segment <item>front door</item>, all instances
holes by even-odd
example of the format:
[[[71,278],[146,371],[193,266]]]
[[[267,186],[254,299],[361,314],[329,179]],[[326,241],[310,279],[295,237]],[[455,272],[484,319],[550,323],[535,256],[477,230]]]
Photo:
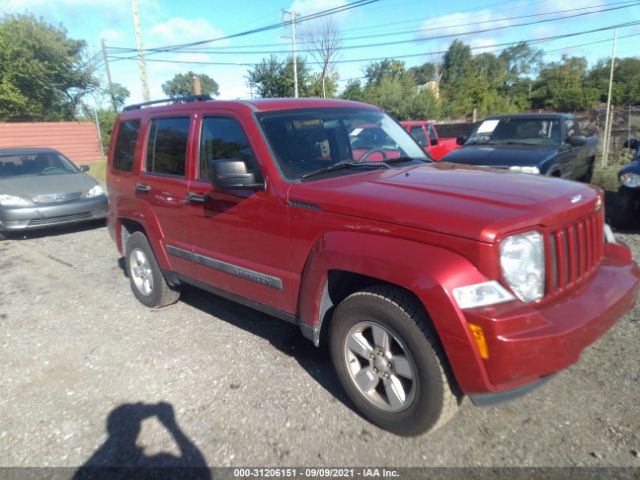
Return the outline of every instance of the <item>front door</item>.
[[[198,170],[189,188],[190,202],[188,207],[191,239],[199,280],[214,287],[288,313],[295,313],[295,299],[296,276],[290,272],[289,245],[288,208],[284,199],[276,193],[272,184],[267,183],[264,188],[221,190],[213,188],[209,180],[210,163],[224,159],[238,159],[246,162],[250,171],[254,172],[258,181],[263,183],[264,177],[255,154],[256,148],[251,144],[239,119],[230,114],[203,116],[198,127],[200,131]]]

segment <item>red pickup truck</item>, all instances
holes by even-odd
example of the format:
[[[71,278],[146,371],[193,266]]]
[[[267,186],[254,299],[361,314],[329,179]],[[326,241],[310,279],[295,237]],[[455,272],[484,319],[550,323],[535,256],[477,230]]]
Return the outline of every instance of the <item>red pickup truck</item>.
[[[109,230],[124,258],[133,293],[145,306],[160,307],[178,300],[180,285],[192,284],[295,324],[317,346],[326,341],[337,376],[358,411],[374,423],[397,434],[414,435],[437,428],[452,416],[465,393],[477,404],[488,404],[520,396],[578,360],[581,353],[635,304],[640,275],[628,248],[616,242],[604,223],[602,191],[592,186],[552,178],[445,163],[432,163],[405,130],[376,106],[336,100],[270,99],[246,101],[205,101],[200,97],[167,106],[135,105],[126,108],[115,123],[106,178],[110,197]],[[376,125],[392,139],[385,152],[376,147],[355,156],[349,135],[360,125]]]
[[[401,124],[422,147],[429,153],[433,160],[439,161],[448,153],[462,147],[457,144],[456,138],[440,138],[434,123],[430,121],[402,121]]]

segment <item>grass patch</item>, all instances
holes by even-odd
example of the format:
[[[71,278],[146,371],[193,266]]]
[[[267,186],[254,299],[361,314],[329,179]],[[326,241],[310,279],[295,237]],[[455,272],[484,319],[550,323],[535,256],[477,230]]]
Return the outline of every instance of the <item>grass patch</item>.
[[[87,173],[93,177],[99,182],[104,184],[106,181],[106,172],[107,162],[106,158],[104,158],[98,162],[90,164],[90,169]]]
[[[615,164],[605,166],[599,165],[595,167],[591,183],[598,186],[606,191],[615,192],[619,189],[620,183],[618,177],[618,173],[623,165]]]

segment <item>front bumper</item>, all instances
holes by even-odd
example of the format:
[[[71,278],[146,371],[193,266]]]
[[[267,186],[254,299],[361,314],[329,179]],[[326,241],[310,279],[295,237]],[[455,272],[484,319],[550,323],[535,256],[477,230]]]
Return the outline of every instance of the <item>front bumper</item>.
[[[465,392],[471,395],[512,390],[525,384],[536,382],[577,362],[582,351],[604,334],[621,317],[634,306],[640,285],[640,269],[631,259],[629,249],[619,244],[607,244],[603,261],[593,276],[583,284],[578,286],[568,295],[540,305],[526,305],[516,302],[465,311],[465,321],[482,327],[488,344],[489,358],[482,362],[491,385],[485,391]]]
[[[25,207],[0,207],[0,232],[11,232],[31,230],[59,225],[68,224],[106,218],[108,210],[108,201],[106,196],[92,198],[59,204]]]

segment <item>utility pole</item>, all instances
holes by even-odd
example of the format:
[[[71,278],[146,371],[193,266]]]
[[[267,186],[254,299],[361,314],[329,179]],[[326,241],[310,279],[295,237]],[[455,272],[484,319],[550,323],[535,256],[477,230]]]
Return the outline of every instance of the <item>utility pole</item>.
[[[117,111],[117,106],[114,94],[112,81],[109,64],[108,62],[107,51],[104,39],[101,39],[101,45],[103,57],[105,65],[105,69],[107,77],[109,90],[113,108],[114,111]]]
[[[144,58],[144,48],[142,39],[138,5],[138,0],[131,0],[133,21],[137,47],[138,49],[138,60],[143,97],[145,101],[150,101],[149,89],[147,80],[145,59]]]
[[[297,62],[296,51],[296,43],[295,22],[295,18],[298,12],[282,10],[283,14],[287,14],[291,17],[292,37],[292,50],[293,64],[294,86],[294,98],[299,98],[298,87]]]
[[[611,103],[613,79],[614,75],[615,53],[616,46],[617,30],[614,30],[612,46],[610,73],[608,92],[607,105],[605,124],[605,136],[603,146],[603,153],[602,164],[607,166],[610,147],[610,133],[612,120],[611,115]]]
[[[192,78],[192,86],[193,94],[196,95],[201,95],[201,82],[199,77],[194,75]]]

